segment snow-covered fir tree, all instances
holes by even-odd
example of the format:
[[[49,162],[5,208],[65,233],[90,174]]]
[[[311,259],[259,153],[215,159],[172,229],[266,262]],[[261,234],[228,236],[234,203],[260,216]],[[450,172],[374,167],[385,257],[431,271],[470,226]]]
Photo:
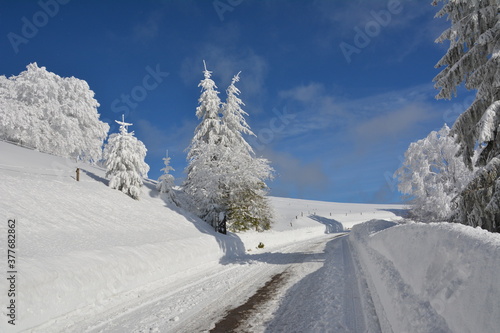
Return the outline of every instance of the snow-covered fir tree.
[[[479,226],[492,231],[500,231],[500,134],[498,130],[500,123],[500,14],[500,0],[434,0],[434,6],[443,1],[443,6],[436,16],[438,17],[447,16],[452,26],[441,34],[436,42],[450,41],[449,49],[443,58],[437,63],[436,67],[445,67],[435,78],[436,86],[440,91],[436,98],[450,99],[456,92],[458,86],[464,83],[466,88],[477,91],[475,101],[456,121],[451,130],[460,144],[460,150],[465,162],[471,169],[475,150],[479,148],[480,154],[476,165],[483,168],[477,172],[475,177],[460,195],[458,208],[457,221],[474,226]]]
[[[64,157],[70,157],[85,161],[96,162],[102,158],[102,146],[109,130],[109,125],[99,120],[98,103],[94,98],[94,93],[85,81],[73,77],[64,78],[48,71],[43,67],[38,67],[36,63],[27,65],[27,70],[16,76],[10,78],[0,77],[0,137],[50,153]]]
[[[455,138],[449,135],[450,129],[446,124],[439,132],[433,131],[426,138],[411,144],[405,154],[405,159],[401,168],[396,171],[395,176],[399,179],[398,189],[410,198],[413,205],[412,212],[416,218],[423,220],[445,221],[451,218],[452,214],[456,212],[455,198],[464,188],[472,178],[473,174],[467,167],[461,157],[456,157],[460,147]]]
[[[144,144],[134,136],[134,132],[128,132],[128,126],[133,125],[124,121],[124,117],[122,115],[122,121],[115,121],[120,125],[119,132],[111,134],[105,147],[104,152],[106,172],[106,177],[110,179],[109,184],[111,188],[120,190],[135,199],[139,199],[143,182],[143,178],[146,177],[150,167],[144,161],[147,150]]]
[[[230,85],[226,90],[227,96],[226,101],[222,107],[221,143],[226,152],[222,157],[222,164],[225,170],[224,175],[224,198],[228,227],[232,231],[242,231],[253,228],[259,231],[269,229],[272,216],[270,206],[265,196],[267,188],[265,181],[272,177],[272,169],[269,165],[269,161],[265,159],[256,157],[254,151],[244,138],[243,134],[254,135],[245,119],[248,114],[241,107],[245,105],[238,96],[241,91],[234,85],[240,80],[239,73],[234,76]]]
[[[164,198],[168,200],[169,202],[174,203],[178,206],[178,202],[175,195],[173,188],[175,184],[174,183],[175,177],[169,172],[175,171],[173,167],[170,166],[170,159],[172,159],[168,156],[168,152],[167,150],[166,157],[163,159],[165,167],[160,170],[164,172],[158,179],[157,188]]]
[[[265,195],[267,194],[267,187],[265,180],[272,177],[272,170],[267,159],[244,156],[240,156],[240,163],[248,163],[244,166],[241,164],[237,164],[238,159],[234,158],[226,165],[228,169],[233,168],[232,172],[228,173],[227,181],[228,189],[225,193],[225,207],[227,214],[227,221],[229,230],[237,232],[252,229],[259,231],[267,230],[271,227],[272,213],[268,200]]]
[[[212,72],[207,70],[205,62],[204,78],[198,86],[201,87],[202,91],[196,111],[196,117],[202,120],[195,130],[194,136],[188,149],[188,165],[186,168],[187,177],[183,186],[185,191],[192,200],[192,204],[195,206],[197,214],[206,221],[215,226],[218,217],[223,208],[222,202],[220,172],[219,164],[221,152],[220,149],[220,130],[221,122],[219,113],[221,103],[215,83],[211,78]]]
[[[222,106],[222,124],[221,128],[223,144],[235,148],[241,149],[246,152],[254,154],[251,146],[246,141],[243,136],[243,134],[254,136],[256,135],[251,130],[245,119],[248,114],[241,107],[245,105],[238,96],[242,92],[234,85],[241,79],[239,78],[241,72],[234,76],[229,86],[226,91],[227,96],[226,101]]]
[[[271,221],[271,212],[270,207],[265,196],[267,187],[264,181],[271,177],[272,169],[266,159],[256,157],[251,147],[242,135],[254,135],[245,120],[247,113],[240,108],[243,103],[238,96],[239,91],[234,84],[239,81],[239,75],[235,76],[227,90],[227,100],[223,105],[219,99],[215,84],[211,78],[211,72],[205,68],[204,73],[205,77],[201,82],[202,92],[197,110],[197,116],[202,121],[196,129],[194,137],[189,148],[188,158],[187,177],[184,188],[198,209],[198,215],[213,226],[217,224],[221,212],[225,212],[230,230],[235,231],[247,230],[251,228],[258,230],[264,230],[269,228]]]
[[[196,110],[196,117],[202,120],[195,130],[195,134],[190,147],[188,158],[196,156],[200,151],[199,147],[197,146],[203,143],[216,144],[220,143],[220,123],[221,125],[220,113],[221,101],[218,95],[217,87],[215,83],[211,78],[212,72],[207,70],[205,62],[204,77],[198,86],[202,88],[202,92],[198,102],[200,102]]]

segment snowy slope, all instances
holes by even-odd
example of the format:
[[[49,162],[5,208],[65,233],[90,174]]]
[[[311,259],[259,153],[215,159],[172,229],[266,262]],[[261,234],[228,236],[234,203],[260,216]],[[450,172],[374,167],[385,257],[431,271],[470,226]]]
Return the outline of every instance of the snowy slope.
[[[1,234],[6,235],[6,218],[15,218],[17,222],[19,285],[19,304],[23,304],[17,329],[29,328],[70,311],[93,303],[100,302],[111,296],[162,278],[186,267],[186,262],[195,265],[218,261],[222,252],[213,233],[205,224],[184,212],[180,213],[166,207],[163,201],[152,190],[146,190],[141,201],[135,201],[118,191],[110,190],[103,178],[103,170],[81,164],[82,180],[78,183],[72,178],[76,166],[73,162],[1,143],[2,159],[0,166],[2,200],[0,204],[3,219]],[[5,243],[2,242],[1,252],[6,254]]]
[[[0,237],[6,238],[7,219],[15,218],[17,222],[18,313],[16,326],[7,325],[6,320],[0,321],[0,331],[16,332],[43,326],[42,331],[52,331],[61,316],[75,318],[93,316],[119,304],[141,296],[142,292],[150,291],[162,285],[162,281],[168,280],[172,288],[180,288],[184,279],[209,270],[217,270],[221,263],[227,263],[246,253],[257,253],[271,250],[278,251],[287,245],[341,231],[355,224],[374,218],[397,218],[395,214],[400,206],[341,204],[277,198],[271,198],[276,211],[274,230],[264,233],[249,232],[238,235],[230,234],[226,236],[214,233],[208,225],[185,211],[169,206],[162,200],[151,181],[147,181],[141,199],[137,202],[118,191],[109,189],[102,169],[0,142],[0,190],[2,197],[0,204],[1,218]],[[0,304],[8,304],[7,294],[0,292]],[[81,168],[81,182],[75,180],[75,167]],[[0,253],[7,253],[6,243],[1,241]],[[6,260],[1,260],[0,269],[6,273]],[[266,245],[264,251],[255,248],[260,241]],[[1,290],[7,290],[6,281],[2,279]],[[2,306],[3,318],[7,309]],[[163,286],[165,292],[171,288]]]

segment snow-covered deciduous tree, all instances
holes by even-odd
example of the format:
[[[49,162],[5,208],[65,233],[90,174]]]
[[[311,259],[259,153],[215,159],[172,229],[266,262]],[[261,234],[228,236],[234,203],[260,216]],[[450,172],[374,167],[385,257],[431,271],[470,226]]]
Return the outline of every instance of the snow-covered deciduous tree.
[[[106,177],[110,178],[109,187],[120,190],[135,199],[139,199],[143,182],[143,178],[146,177],[150,167],[144,161],[147,150],[144,144],[134,136],[134,132],[128,132],[128,126],[133,125],[129,123],[125,123],[122,116],[122,121],[116,121],[120,126],[120,132],[111,134],[105,147],[104,152],[106,172]]]
[[[444,57],[437,63],[436,67],[445,67],[435,78],[436,86],[440,91],[436,97],[449,99],[455,94],[458,86],[465,82],[465,88],[477,91],[476,98],[470,107],[457,119],[451,131],[460,144],[460,152],[468,166],[472,169],[472,161],[476,148],[480,147],[480,155],[477,161],[478,166],[485,166],[478,171],[474,180],[464,190],[460,197],[458,221],[462,223],[485,228],[492,231],[500,231],[500,134],[498,130],[500,123],[500,7],[500,0],[434,0],[434,6],[443,1],[443,6],[436,16],[438,17],[447,16],[452,26],[441,34],[437,42],[449,40],[450,46]]]
[[[457,154],[460,148],[454,137],[450,136],[450,129],[445,124],[439,132],[433,131],[424,139],[412,143],[406,152],[403,166],[396,171],[395,176],[399,179],[398,189],[410,198],[413,205],[412,211],[416,217],[422,220],[429,220],[442,221],[450,219],[455,211],[456,206],[455,199],[472,178],[473,174]]]
[[[175,178],[170,172],[175,170],[170,165],[170,158],[167,151],[166,157],[163,159],[165,167],[160,170],[164,173],[158,178],[157,188],[164,198],[166,198],[169,202],[174,203],[178,206],[178,202],[175,195],[173,188],[175,184],[174,183]]]
[[[64,157],[70,157],[85,161],[96,162],[102,158],[102,146],[109,130],[109,125],[100,121],[97,109],[99,105],[94,98],[94,93],[85,81],[73,77],[64,78],[48,71],[43,67],[38,67],[36,63],[27,65],[27,70],[18,75],[8,79],[0,77],[0,136],[8,140],[33,147],[41,151]]]

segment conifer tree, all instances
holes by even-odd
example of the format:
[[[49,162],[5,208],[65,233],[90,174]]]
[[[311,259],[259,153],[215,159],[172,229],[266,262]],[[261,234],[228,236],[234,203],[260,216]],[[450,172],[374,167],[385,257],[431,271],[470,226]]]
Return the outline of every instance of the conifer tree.
[[[244,118],[249,115],[241,108],[245,105],[238,96],[241,92],[235,85],[240,79],[239,75],[241,72],[234,76],[229,86],[226,91],[227,96],[226,101],[222,106],[222,125],[221,127],[222,137],[224,141],[223,144],[227,146],[236,147],[250,154],[254,153],[252,148],[246,141],[243,136],[243,134],[248,135],[255,136]]]
[[[441,92],[435,97],[449,99],[456,94],[457,87],[463,83],[467,89],[477,91],[475,100],[467,110],[458,117],[450,133],[456,137],[461,146],[460,152],[468,166],[472,169],[473,158],[476,147],[481,151],[476,165],[482,168],[460,195],[457,221],[474,226],[480,226],[492,231],[500,231],[500,188],[497,184],[500,180],[500,134],[498,130],[500,123],[500,39],[500,23],[499,18],[500,0],[434,0],[434,6],[443,1],[443,6],[436,16],[441,17],[447,15],[451,23],[451,27],[442,33],[437,42],[449,40],[450,44],[448,51],[435,67],[445,67],[435,78],[436,86]]]
[[[122,121],[116,121],[120,126],[120,132],[110,135],[108,142],[104,149],[106,173],[106,177],[110,178],[109,185],[111,188],[119,190],[137,200],[140,195],[144,177],[146,177],[150,167],[144,161],[147,150],[143,143],[134,136],[134,132],[128,132],[128,127],[133,124],[125,123],[122,115]]]
[[[202,92],[196,114],[201,122],[196,128],[194,137],[189,147],[188,157],[187,178],[184,184],[184,190],[192,200],[192,204],[196,207],[198,215],[206,221],[214,226],[218,223],[221,211],[226,214],[230,230],[235,231],[241,231],[253,228],[257,230],[264,230],[269,228],[271,219],[271,212],[265,196],[267,187],[264,180],[271,178],[272,169],[266,159],[256,157],[251,147],[242,135],[254,135],[245,120],[246,113],[241,107],[243,103],[238,96],[240,92],[234,84],[239,81],[239,74],[235,76],[227,90],[227,101],[222,105],[215,84],[211,78],[211,72],[207,70],[205,65],[204,78],[200,84]]]
[[[174,184],[174,176],[170,174],[170,171],[175,171],[170,165],[170,158],[167,150],[166,157],[163,159],[165,167],[160,170],[164,172],[158,179],[157,187],[158,191],[169,201],[178,205],[173,188]]]
[[[226,91],[227,97],[222,109],[222,124],[221,128],[222,146],[228,152],[222,155],[222,164],[225,168],[223,185],[225,193],[224,198],[229,230],[234,231],[243,231],[253,228],[259,231],[270,229],[271,215],[270,207],[265,196],[267,187],[264,180],[271,178],[272,169],[266,159],[256,157],[254,151],[242,135],[255,135],[251,130],[245,119],[248,114],[241,108],[245,105],[238,96],[241,91],[234,85],[240,80],[239,73],[234,76],[230,85]]]
[[[223,209],[221,188],[221,178],[219,165],[221,152],[220,149],[220,128],[221,124],[220,115],[220,107],[221,103],[215,83],[211,78],[212,72],[207,70],[205,62],[204,63],[204,78],[198,86],[202,88],[202,92],[199,100],[199,104],[196,110],[196,117],[202,120],[195,130],[194,136],[188,149],[188,165],[186,169],[187,177],[183,187],[185,191],[191,199],[197,213],[203,219],[214,226],[216,225],[219,214]]]

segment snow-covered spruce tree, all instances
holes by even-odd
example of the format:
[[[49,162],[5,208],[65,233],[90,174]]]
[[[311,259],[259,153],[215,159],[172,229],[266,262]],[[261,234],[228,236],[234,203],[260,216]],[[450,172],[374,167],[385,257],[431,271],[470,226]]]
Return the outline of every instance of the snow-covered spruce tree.
[[[109,186],[114,189],[117,189],[137,200],[140,195],[144,177],[146,177],[150,167],[144,161],[147,150],[144,144],[134,136],[134,132],[128,132],[128,127],[133,124],[125,123],[122,115],[122,121],[116,121],[120,126],[120,132],[111,134],[105,147],[104,152],[106,172],[106,177],[110,178]]]
[[[234,78],[226,91],[227,95],[226,103],[222,105],[221,148],[225,152],[221,157],[221,164],[224,169],[223,176],[224,203],[227,214],[227,220],[229,231],[243,231],[252,228],[260,231],[269,229],[272,216],[270,207],[265,196],[267,188],[265,180],[272,177],[272,169],[269,165],[269,161],[262,158],[256,158],[254,151],[244,138],[243,134],[254,135],[244,117],[249,115],[241,108],[244,104],[238,96],[240,92],[235,83],[239,81],[239,72]]]
[[[170,202],[179,205],[177,200],[173,189],[174,185],[174,176],[170,174],[170,171],[174,171],[173,167],[170,166],[170,158],[167,150],[166,157],[163,159],[165,167],[160,170],[164,172],[159,178],[157,184],[157,188],[164,198],[165,198]]]
[[[267,185],[263,180],[271,178],[272,170],[267,159],[259,158],[250,158],[244,157],[240,161],[248,164],[245,166],[240,165],[228,174],[228,191],[225,192],[225,200],[227,216],[228,229],[235,232],[253,229],[260,231],[267,230],[271,227],[272,217],[271,207],[265,195],[267,194]],[[228,164],[228,166],[234,166],[234,164]],[[235,162],[236,158],[231,160]]]
[[[220,147],[221,140],[220,135],[221,120],[219,115],[221,103],[215,83],[211,78],[211,71],[208,71],[205,62],[204,78],[198,86],[202,88],[202,92],[199,100],[199,104],[196,110],[196,117],[202,120],[195,130],[194,136],[188,149],[188,165],[185,170],[187,176],[183,186],[184,190],[191,199],[195,213],[207,222],[215,226],[219,215],[223,210],[221,184],[221,177],[219,165],[221,152]]]
[[[201,82],[202,92],[196,114],[201,121],[196,129],[194,137],[189,147],[188,157],[187,178],[184,184],[185,192],[191,197],[199,216],[215,227],[221,212],[226,212],[228,219],[229,229],[233,231],[247,230],[253,228],[260,230],[269,229],[271,217],[269,205],[265,196],[266,185],[265,180],[271,177],[272,170],[267,159],[256,158],[252,149],[243,137],[243,133],[253,135],[244,117],[246,113],[241,109],[242,101],[238,98],[239,90],[234,86],[239,79],[239,75],[235,76],[227,91],[227,101],[222,105],[217,93],[215,84],[211,78],[211,72],[207,70],[205,65],[204,78]]]
[[[249,115],[241,107],[245,105],[238,96],[240,94],[240,90],[234,84],[240,80],[239,75],[241,72],[234,76],[229,86],[226,91],[227,96],[226,101],[222,106],[222,124],[221,128],[223,145],[231,147],[234,149],[238,148],[253,155],[253,150],[243,137],[243,134],[255,136],[244,118]]]
[[[412,212],[419,220],[448,221],[456,210],[454,200],[472,178],[472,173],[466,166],[461,157],[456,156],[460,148],[455,138],[449,135],[450,130],[446,124],[439,132],[433,131],[425,138],[411,144],[405,154],[405,159],[401,168],[396,171],[394,176],[399,180],[398,189],[410,199],[413,205]]]
[[[484,167],[476,173],[475,177],[462,192],[458,200],[458,213],[455,221],[474,226],[479,226],[491,231],[500,231],[500,139],[499,135],[500,113],[500,0],[434,0],[434,6],[443,1],[443,6],[436,16],[441,17],[447,15],[452,25],[435,41],[442,42],[449,39],[450,45],[444,57],[437,63],[436,67],[445,67],[435,78],[436,86],[441,92],[435,97],[449,99],[455,94],[458,86],[465,82],[466,89],[477,90],[476,98],[472,104],[457,120],[452,128],[451,133],[456,136],[461,146],[461,153],[467,165],[471,168],[474,152],[478,146],[481,151],[477,162],[479,167]]]
[[[64,157],[70,157],[92,162],[100,160],[102,156],[102,145],[109,130],[109,125],[99,120],[99,115],[97,111],[98,103],[94,98],[94,93],[85,81],[74,78],[63,78],[46,70],[44,66],[39,68],[35,62],[27,66],[27,70],[14,77],[0,79],[0,137],[36,148],[41,151]]]

